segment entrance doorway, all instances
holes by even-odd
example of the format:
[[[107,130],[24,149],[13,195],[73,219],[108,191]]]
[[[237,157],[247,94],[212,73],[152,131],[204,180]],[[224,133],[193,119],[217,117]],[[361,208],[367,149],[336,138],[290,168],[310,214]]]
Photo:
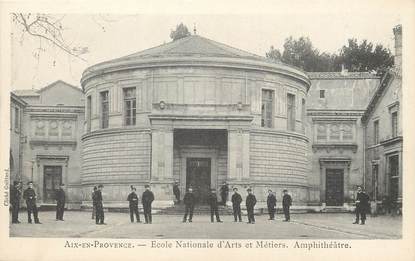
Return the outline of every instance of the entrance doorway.
[[[398,155],[394,155],[389,157],[389,166],[390,180],[389,195],[392,201],[395,202],[398,200],[399,194],[399,157]]]
[[[210,191],[211,183],[211,158],[187,158],[186,171],[186,191],[190,187],[192,187],[198,203],[201,204],[206,204],[208,196]]]
[[[326,205],[329,206],[342,206],[344,201],[344,170],[342,169],[326,169]]]
[[[43,201],[46,203],[54,203],[55,199],[55,193],[59,186],[62,182],[62,166],[44,166],[44,177],[43,196],[44,194]]]

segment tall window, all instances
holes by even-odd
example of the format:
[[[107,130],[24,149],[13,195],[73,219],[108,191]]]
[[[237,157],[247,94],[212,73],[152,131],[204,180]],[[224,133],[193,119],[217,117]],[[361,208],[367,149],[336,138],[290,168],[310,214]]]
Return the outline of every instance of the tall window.
[[[108,91],[104,91],[100,93],[101,109],[101,128],[108,128],[109,120],[109,93]]]
[[[136,124],[136,88],[125,88],[124,91],[124,122],[127,126]]]
[[[373,125],[374,129],[374,144],[378,144],[379,142],[379,120],[375,120],[377,121],[374,121]]]
[[[15,120],[14,124],[15,130],[19,130],[20,117],[19,108],[17,107],[14,108],[15,112],[15,116],[14,120]]]
[[[319,93],[320,94],[320,98],[325,98],[325,90],[320,90]]]
[[[261,126],[271,128],[273,124],[273,119],[272,121],[273,115],[273,99],[274,95],[272,90],[262,90],[262,113]]]
[[[372,164],[372,199],[377,200],[378,196],[378,164],[374,164],[373,166]]]
[[[391,115],[392,132],[392,137],[396,137],[398,133],[398,112],[393,112]]]
[[[295,116],[296,112],[295,111],[295,95],[291,94],[287,94],[287,129],[291,131],[295,131]]]
[[[91,130],[91,124],[92,108],[92,100],[91,96],[89,96],[87,97],[86,112],[87,128],[87,132],[90,132]]]

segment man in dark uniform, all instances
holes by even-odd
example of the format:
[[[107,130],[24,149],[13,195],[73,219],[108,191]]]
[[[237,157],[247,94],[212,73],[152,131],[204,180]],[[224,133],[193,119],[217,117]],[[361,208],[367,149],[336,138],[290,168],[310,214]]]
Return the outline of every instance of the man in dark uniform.
[[[247,189],[248,194],[246,200],[247,213],[248,217],[248,221],[247,223],[251,224],[255,224],[254,210],[254,206],[255,206],[257,201],[255,196],[252,192],[252,189],[250,188]]]
[[[151,192],[150,187],[149,185],[145,185],[145,190],[142,195],[142,200],[144,215],[146,224],[151,224],[152,222],[151,205],[154,200],[154,195],[152,191]]]
[[[369,205],[369,197],[362,189],[362,187],[358,186],[357,190],[357,194],[355,204],[356,202],[356,208],[355,213],[356,211],[356,219],[354,223],[352,224],[359,224],[359,215],[361,220],[361,225],[364,225],[365,223],[366,217],[366,213],[368,209]]]
[[[103,186],[101,183],[98,187],[97,191],[94,194],[94,199],[96,206],[96,224],[99,225],[106,225],[106,223],[104,223],[104,218],[103,201],[102,192]]]
[[[234,193],[231,198],[233,210],[234,220],[234,222],[237,222],[239,218],[239,222],[242,222],[241,213],[241,209],[240,205],[242,201],[242,197],[241,196],[238,192],[238,188],[234,187],[233,190]]]
[[[17,181],[14,181],[13,184],[14,185],[10,187],[10,203],[12,207],[12,223],[20,223],[19,219],[18,221],[18,216],[20,207],[21,189],[21,182]]]
[[[283,191],[283,199],[282,203],[283,207],[283,211],[285,216],[285,220],[282,221],[289,222],[290,220],[290,207],[292,204],[292,199],[290,195],[289,196],[288,191],[289,190],[285,189]]]
[[[196,199],[192,189],[190,186],[187,193],[185,193],[183,200],[183,201],[185,205],[185,212],[183,220],[184,224],[185,223],[187,219],[188,214],[189,216],[189,222],[192,222],[193,213]]]
[[[135,187],[131,185],[131,193],[128,195],[127,200],[128,201],[129,201],[130,219],[133,224],[134,220],[134,214],[135,214],[137,222],[137,223],[141,223],[139,214],[138,205],[138,201],[139,199],[137,194],[136,193],[136,189]]]
[[[35,223],[37,224],[41,224],[41,223],[38,218],[38,212],[36,204],[36,199],[37,197],[34,189],[33,188],[33,182],[29,181],[28,184],[29,187],[24,191],[23,196],[23,197],[26,201],[28,217],[28,223],[32,223],[31,214],[33,213]]]
[[[176,180],[173,186],[173,192],[175,196],[177,204],[180,204],[180,193],[179,184]]]
[[[276,201],[277,203],[276,197],[272,191],[273,190],[268,190],[267,205],[269,216],[269,220],[274,220],[275,216],[276,208]]]
[[[61,220],[59,221],[64,221],[63,218],[65,203],[65,197],[64,184],[61,184],[59,189],[57,190],[56,191],[55,197],[57,202],[56,211],[56,221]]]
[[[93,202],[92,209],[92,217],[90,217],[94,220],[96,217],[96,207],[95,192],[98,190],[97,186],[94,186],[93,191],[91,194],[92,202]]]
[[[211,191],[211,192],[208,197],[208,204],[210,205],[211,219],[212,224],[214,221],[214,214],[216,217],[216,221],[220,223],[222,223],[222,221],[220,219],[218,209],[218,201],[216,193],[216,190],[212,188]]]
[[[221,188],[220,191],[222,203],[222,205],[226,205],[226,203],[228,196],[229,192],[229,188],[227,182],[224,182],[224,183]]]

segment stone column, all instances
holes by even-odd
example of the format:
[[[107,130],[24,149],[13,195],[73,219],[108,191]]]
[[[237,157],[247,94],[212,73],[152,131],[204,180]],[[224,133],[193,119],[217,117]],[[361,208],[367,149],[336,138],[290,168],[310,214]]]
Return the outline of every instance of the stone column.
[[[229,130],[228,133],[228,180],[233,183],[240,183],[244,181],[249,181],[249,132],[241,129],[235,130]]]
[[[157,129],[152,131],[152,160],[151,177],[151,181],[163,181],[172,182],[173,178],[173,129]]]

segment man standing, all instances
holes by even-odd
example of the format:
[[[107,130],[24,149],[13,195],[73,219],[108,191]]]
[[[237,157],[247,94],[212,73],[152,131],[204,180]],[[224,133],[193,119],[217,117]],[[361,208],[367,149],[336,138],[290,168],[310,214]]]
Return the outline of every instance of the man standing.
[[[180,195],[179,182],[175,181],[174,185],[173,186],[173,192],[175,196],[177,204],[180,204]]]
[[[94,194],[94,199],[96,206],[96,224],[99,225],[106,225],[106,223],[104,223],[104,218],[103,201],[102,192],[103,186],[101,183],[98,187],[97,191]]]
[[[29,187],[24,191],[23,196],[23,197],[26,201],[28,216],[28,223],[32,223],[31,214],[33,213],[35,223],[37,224],[41,224],[41,223],[38,218],[38,212],[36,204],[36,199],[37,197],[34,189],[33,188],[33,182],[29,181],[28,184]]]
[[[227,182],[224,182],[220,190],[221,197],[222,203],[222,205],[226,205],[226,203],[228,196],[229,192],[229,188]]]
[[[272,190],[268,190],[267,205],[269,216],[269,220],[274,220],[276,208],[276,203],[277,201],[275,196]]]
[[[20,223],[19,219],[18,221],[18,216],[20,207],[21,189],[21,182],[15,181],[13,182],[13,186],[10,187],[10,203],[12,207],[12,223]]]
[[[285,220],[282,221],[289,222],[290,220],[290,207],[292,204],[292,199],[290,195],[289,196],[288,191],[289,190],[285,189],[283,191],[283,203],[282,201],[284,216],[285,214]]]
[[[214,220],[214,214],[216,217],[216,221],[220,223],[222,223],[222,221],[220,219],[218,209],[218,201],[216,193],[216,191],[213,187],[211,190],[211,192],[208,197],[208,202],[210,206],[211,217],[211,221],[213,224]]]
[[[252,192],[252,189],[250,188],[247,189],[248,194],[246,199],[246,203],[248,219],[248,224],[255,224],[254,210],[254,206],[255,206],[257,201],[255,196]]]
[[[242,222],[241,213],[241,209],[240,205],[242,201],[242,197],[241,196],[238,192],[238,188],[234,187],[233,190],[234,194],[233,194],[231,199],[232,203],[234,219],[234,222],[237,222],[239,218],[239,222]]]
[[[150,187],[149,185],[145,185],[145,190],[142,195],[142,201],[144,213],[145,221],[146,224],[151,224],[152,222],[151,205],[154,200],[154,195],[152,191],[151,192]]]
[[[92,217],[90,217],[94,220],[96,217],[96,206],[95,193],[97,190],[97,186],[94,186],[93,188],[93,192],[91,193],[91,197],[93,202],[92,209]]]
[[[369,197],[362,189],[362,187],[358,186],[357,191],[356,202],[355,200],[356,206],[356,219],[354,223],[352,224],[359,224],[359,215],[361,220],[361,225],[364,225],[365,223],[366,218],[366,214],[369,204]]]
[[[186,222],[188,214],[189,216],[189,222],[192,222],[193,213],[195,204],[195,196],[191,187],[190,188],[189,186],[188,191],[185,195],[183,200],[185,205],[185,214],[183,220],[184,224]]]
[[[127,201],[129,201],[130,219],[132,224],[134,221],[134,214],[135,214],[137,222],[137,223],[141,223],[138,208],[138,196],[136,193],[136,189],[135,187],[131,185],[131,193],[128,195],[127,200]]]
[[[59,221],[64,221],[63,218],[65,203],[65,197],[64,184],[61,184],[59,189],[57,190],[56,191],[56,195],[55,193],[57,203],[56,210],[56,221],[61,220]]]

